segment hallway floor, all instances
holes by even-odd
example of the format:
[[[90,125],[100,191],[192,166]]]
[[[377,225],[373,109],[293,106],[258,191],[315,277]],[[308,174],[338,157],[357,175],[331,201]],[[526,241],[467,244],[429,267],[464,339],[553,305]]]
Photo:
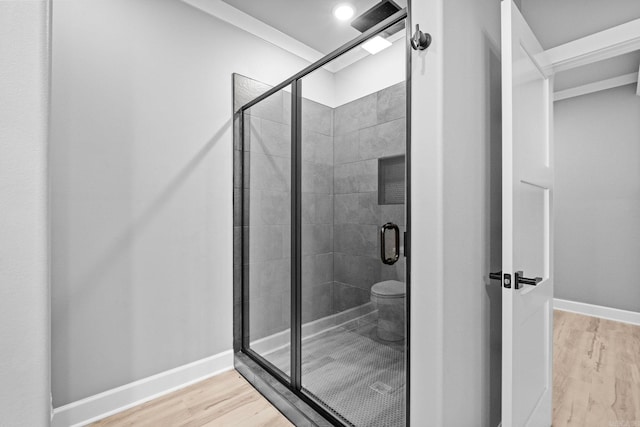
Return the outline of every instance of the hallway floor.
[[[553,427],[640,427],[640,326],[633,325],[560,311],[554,311],[554,398]],[[97,422],[93,426],[292,426],[289,422],[236,371],[230,371]],[[321,356],[321,351],[309,353]]]
[[[125,411],[92,424],[92,426],[147,426],[151,427],[198,426],[276,427],[294,426],[243,378],[237,371],[232,370]]]
[[[553,427],[577,426],[582,427],[640,427],[640,326],[623,323],[561,311],[554,311],[554,367],[553,394],[554,398]]]

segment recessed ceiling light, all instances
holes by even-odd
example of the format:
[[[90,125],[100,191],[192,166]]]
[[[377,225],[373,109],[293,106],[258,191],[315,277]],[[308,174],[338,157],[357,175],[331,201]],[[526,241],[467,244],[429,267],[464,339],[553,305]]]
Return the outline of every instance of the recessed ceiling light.
[[[393,44],[390,41],[380,36],[376,36],[361,45],[363,49],[364,49],[373,55],[387,48]]]
[[[349,4],[340,4],[333,8],[333,14],[337,19],[341,21],[345,21],[349,19],[354,16],[355,12],[354,7]]]

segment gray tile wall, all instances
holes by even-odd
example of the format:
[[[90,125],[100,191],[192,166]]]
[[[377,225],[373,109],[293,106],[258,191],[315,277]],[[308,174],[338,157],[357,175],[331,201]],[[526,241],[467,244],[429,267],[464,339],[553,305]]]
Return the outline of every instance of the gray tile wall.
[[[303,98],[302,109],[302,221],[302,321],[305,323],[333,314],[333,248],[334,244],[333,209],[334,177],[333,158],[333,109]]]
[[[241,166],[243,158],[246,165],[250,166],[250,155],[248,149],[246,153],[242,151],[242,142],[240,136],[240,121],[237,112],[240,107],[269,89],[269,86],[235,73],[233,77],[234,142],[233,151],[234,173],[233,179],[234,187],[233,191],[234,229],[234,260],[233,279],[234,323],[233,344],[235,352],[241,349],[242,333],[241,315],[242,303],[241,297],[242,283],[242,272],[248,273],[248,250],[245,250],[244,267],[242,263],[243,259],[241,252],[242,247],[248,248],[248,233],[244,234],[246,244],[243,245],[242,238],[243,234],[241,227],[248,224],[248,209],[243,222],[242,213],[242,200],[244,192],[244,202],[248,207],[250,195],[248,191],[242,191],[243,180],[244,178],[244,187],[248,189],[250,168],[248,166],[244,171],[244,177],[242,174],[243,170]]]
[[[245,151],[249,152],[249,196],[249,251],[250,325],[251,341],[288,329],[290,325],[290,279],[291,259],[290,255],[291,187],[291,159],[290,92],[280,91],[251,108],[245,115]],[[303,260],[302,273],[303,323],[332,314],[333,257],[333,110],[329,107],[303,98],[302,111],[302,207],[302,250]]]
[[[404,231],[404,205],[378,205],[377,184],[377,158],[403,154],[405,145],[405,91],[403,82],[334,109],[304,98],[302,108],[302,278],[303,322],[308,322],[369,302],[371,285],[381,280],[404,279],[404,257],[395,266],[384,266],[379,259],[378,227],[387,221],[396,222]],[[288,329],[290,325],[290,282],[291,158],[290,93],[281,91],[248,110],[245,119],[245,202],[249,214],[245,221],[245,260],[251,264],[243,270],[249,275],[250,291],[250,339],[255,340]],[[236,108],[268,89],[267,85],[236,75],[234,79],[236,94]],[[240,216],[241,178],[237,173],[234,177],[234,234],[236,252],[240,250],[241,227],[242,223]],[[234,304],[240,313],[240,256],[238,252],[234,257]],[[237,140],[234,149],[234,171],[239,172],[241,145]]]
[[[380,260],[379,227],[389,221],[397,223],[404,232],[404,205],[378,205],[378,158],[405,154],[406,129],[405,122],[405,83],[400,83],[336,108],[334,115],[334,255],[333,311],[337,312],[369,302],[371,286],[378,281],[394,279],[404,280],[404,256],[394,266],[385,266]]]
[[[251,341],[288,329],[290,325],[290,285],[291,255],[290,251],[291,193],[291,129],[284,105],[291,98],[286,92],[280,91],[254,106],[245,112],[245,142],[244,150],[249,153],[249,168],[248,202],[249,208],[248,229],[249,293],[250,297],[249,328]]]

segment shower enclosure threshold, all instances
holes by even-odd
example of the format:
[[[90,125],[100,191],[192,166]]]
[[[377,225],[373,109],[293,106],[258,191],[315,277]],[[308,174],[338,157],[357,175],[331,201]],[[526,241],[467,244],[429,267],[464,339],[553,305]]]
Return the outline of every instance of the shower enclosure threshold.
[[[325,317],[303,325],[302,352],[303,389],[316,403],[320,403],[345,425],[377,425],[381,422],[390,427],[405,426],[405,407],[404,394],[406,382],[404,372],[405,342],[386,342],[377,337],[377,311],[370,302],[338,314]],[[321,423],[327,421],[302,400],[245,354],[238,353],[242,357],[235,362],[243,367],[238,369],[257,389],[297,425],[333,425]],[[252,349],[258,348],[263,358],[272,365],[278,367],[286,376],[290,375],[290,331],[282,331],[252,343]],[[343,381],[346,377],[350,386],[345,389]],[[313,411],[310,419],[308,410]],[[366,399],[358,398],[367,395]]]
[[[244,353],[240,351],[235,353],[234,358],[234,367],[250,384],[272,404],[291,422],[297,427],[330,427],[334,425],[326,419],[279,381],[275,377]]]
[[[343,327],[347,328],[360,326],[365,323],[374,323],[377,319],[377,311],[370,302],[362,305],[306,323],[302,325],[302,340],[309,339],[332,329]],[[259,354],[266,355],[290,346],[291,334],[290,328],[285,330],[251,342],[250,347]]]

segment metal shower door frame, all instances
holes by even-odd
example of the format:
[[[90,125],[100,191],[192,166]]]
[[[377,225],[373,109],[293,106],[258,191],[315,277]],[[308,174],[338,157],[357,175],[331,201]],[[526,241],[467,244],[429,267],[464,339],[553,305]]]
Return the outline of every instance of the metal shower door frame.
[[[409,426],[410,366],[410,316],[411,288],[410,274],[411,260],[410,256],[411,194],[410,176],[411,166],[411,96],[411,47],[409,42],[411,25],[408,10],[404,8],[349,42],[244,105],[238,110],[240,150],[240,189],[241,233],[240,237],[241,313],[241,351],[285,386],[298,397],[335,426],[345,427],[350,425],[347,420],[343,419],[327,409],[302,388],[301,356],[302,352],[302,290],[301,269],[302,265],[301,242],[302,204],[301,200],[302,158],[301,148],[302,138],[301,122],[302,116],[302,81],[304,77],[351,50],[393,25],[405,20],[406,44],[406,136],[406,230],[405,247],[406,265],[405,269],[406,295],[405,309],[406,313],[405,376],[406,389],[405,393],[406,425]],[[247,189],[245,179],[246,162],[245,157],[244,135],[245,113],[248,109],[287,87],[291,87],[291,213],[292,217],[291,226],[291,360],[289,376],[252,349],[249,340],[249,278],[245,270],[248,266],[248,214],[246,210],[245,195]]]

